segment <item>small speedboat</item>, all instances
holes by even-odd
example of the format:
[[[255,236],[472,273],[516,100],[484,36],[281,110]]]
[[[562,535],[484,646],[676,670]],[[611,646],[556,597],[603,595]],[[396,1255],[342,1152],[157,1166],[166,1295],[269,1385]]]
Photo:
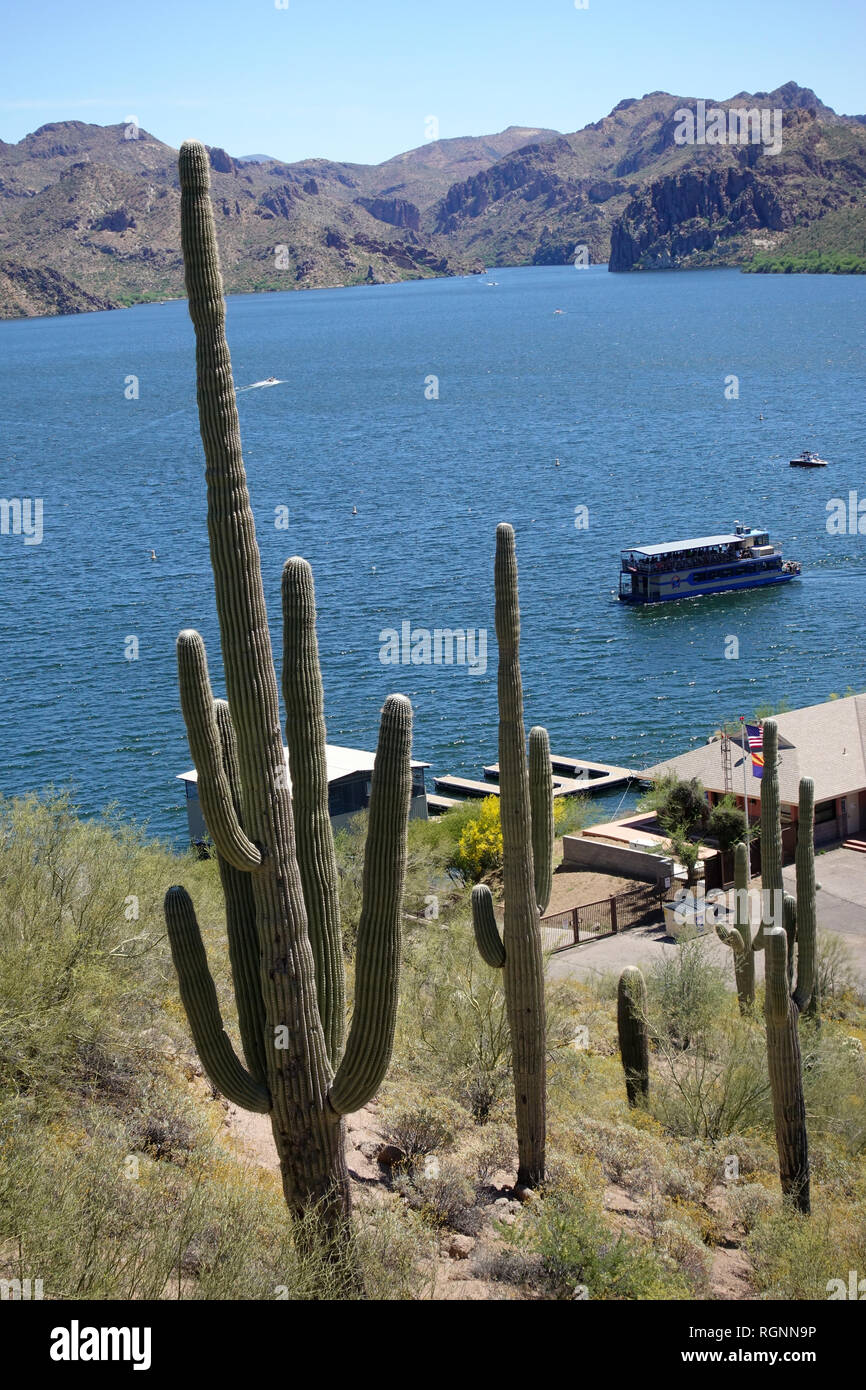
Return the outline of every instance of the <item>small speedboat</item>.
[[[819,468],[828,466],[827,461],[819,457],[816,452],[804,450],[799,457],[789,460],[789,465],[793,467],[812,468]]]

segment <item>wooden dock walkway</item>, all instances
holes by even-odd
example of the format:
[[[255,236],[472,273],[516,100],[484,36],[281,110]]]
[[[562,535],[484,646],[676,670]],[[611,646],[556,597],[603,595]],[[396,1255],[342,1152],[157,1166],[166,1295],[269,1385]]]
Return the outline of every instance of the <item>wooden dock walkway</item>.
[[[638,778],[638,774],[632,769],[585,760],[551,754],[551,765],[555,781],[569,788],[567,794],[571,794],[609,790],[625,786],[628,782]],[[484,767],[484,776],[492,782],[499,782],[499,764],[495,763]]]
[[[464,798],[481,798],[500,795],[500,788],[498,781],[490,780],[480,781],[449,775],[433,779],[437,792]],[[586,782],[566,778],[553,777],[553,797],[574,795],[587,790]]]

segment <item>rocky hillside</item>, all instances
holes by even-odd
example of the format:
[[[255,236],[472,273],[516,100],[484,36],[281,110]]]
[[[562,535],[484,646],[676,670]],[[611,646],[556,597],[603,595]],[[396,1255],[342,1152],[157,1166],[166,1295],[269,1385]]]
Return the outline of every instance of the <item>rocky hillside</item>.
[[[706,152],[702,162],[666,175],[635,195],[611,230],[610,270],[678,268],[749,263],[756,254],[777,253],[815,224],[828,234],[829,248],[838,250],[839,211],[866,230],[866,130],[863,126],[828,124],[811,110],[793,110],[785,114],[783,148],[773,155],[756,146],[737,149],[723,147]]]
[[[783,111],[782,149],[774,154],[761,145],[678,144],[678,110],[696,108],[696,100],[661,92],[624,100],[605,118],[573,134],[516,126],[496,135],[432,141],[374,167],[316,159],[287,164],[262,156],[234,159],[222,149],[211,149],[212,182],[228,292],[333,286],[477,272],[485,265],[568,264],[582,246],[591,261],[615,269],[742,264],[802,241],[804,227],[820,226],[814,244],[830,257],[858,241],[866,182],[866,117],[838,116],[809,89],[789,83],[771,93],[744,94],[711,105],[724,109],[757,106]],[[75,312],[183,295],[176,151],[141,129],[64,122],[49,124],[15,144],[0,143],[0,317]],[[846,247],[835,245],[844,225]]]
[[[624,270],[636,267],[743,263],[757,250],[782,241],[790,228],[823,215],[850,199],[859,205],[866,172],[866,128],[861,117],[841,117],[823,104],[811,90],[791,82],[771,93],[745,94],[706,104],[724,110],[756,107],[782,111],[782,149],[773,155],[761,145],[677,144],[680,109],[696,110],[698,100],[659,92],[621,102],[610,115],[574,134],[528,145],[450,189],[435,209],[431,226],[466,252],[477,252],[490,264],[569,264],[578,246],[586,246],[591,262],[609,261],[611,269]]]
[[[146,132],[121,125],[102,127],[75,121],[47,125],[15,145],[0,143],[0,318],[111,307],[183,295],[176,151]],[[440,237],[420,232],[420,211],[409,199],[385,193],[394,171],[377,180],[367,168],[317,160],[290,165],[234,161],[224,150],[212,149],[212,183],[228,292],[378,283],[478,270],[481,264]],[[402,187],[429,189],[430,171],[422,167],[402,179]]]

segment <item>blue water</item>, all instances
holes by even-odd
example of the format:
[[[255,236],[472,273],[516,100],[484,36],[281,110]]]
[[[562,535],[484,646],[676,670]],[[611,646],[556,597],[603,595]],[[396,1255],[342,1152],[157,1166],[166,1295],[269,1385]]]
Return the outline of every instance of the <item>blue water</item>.
[[[330,739],[374,747],[379,707],[392,688],[410,694],[416,709],[415,753],[443,772],[474,776],[497,755],[492,570],[495,524],[506,518],[518,531],[527,723],[546,723],[554,751],[641,768],[704,739],[719,723],[768,700],[805,704],[865,683],[862,616],[866,585],[866,535],[828,535],[826,502],[866,488],[866,281],[863,277],[746,276],[734,271],[630,275],[556,267],[495,271],[496,288],[477,278],[231,298],[227,309],[229,337],[238,387],[275,375],[287,384],[239,394],[241,423],[275,646],[279,650],[279,580],[283,558],[299,552],[315,567]],[[180,845],[186,830],[180,773],[190,765],[176,691],[173,639],[190,624],[206,636],[215,687],[222,678],[206,533],[203,461],[196,420],[193,337],[184,302],[111,313],[0,323],[0,496],[43,498],[44,538],[38,546],[0,535],[0,790],[9,795],[54,784],[74,787],[85,812],[113,801]],[[735,518],[766,527],[804,567],[803,580],[781,588],[636,610],[615,602],[620,547],[729,530]],[[487,673],[456,666],[382,665],[379,633],[407,621],[416,627],[488,629]],[[832,465],[815,474],[788,469],[787,459],[815,447]],[[574,528],[577,506],[589,507],[589,529]],[[739,638],[739,660],[724,658],[727,637]],[[739,399],[725,399],[725,378],[738,377]],[[439,399],[424,398],[428,376],[438,376]],[[139,399],[125,399],[126,377],[139,380]],[[289,530],[273,525],[280,506],[289,507]],[[138,660],[123,655],[130,635],[139,639]]]

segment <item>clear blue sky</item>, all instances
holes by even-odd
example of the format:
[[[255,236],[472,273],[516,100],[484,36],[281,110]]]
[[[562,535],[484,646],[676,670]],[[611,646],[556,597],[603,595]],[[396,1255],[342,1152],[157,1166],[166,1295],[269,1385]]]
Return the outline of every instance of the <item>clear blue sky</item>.
[[[866,111],[866,2],[857,0],[589,0],[588,9],[575,9],[574,0],[289,0],[285,10],[270,0],[65,0],[8,0],[0,33],[0,137],[11,142],[50,120],[77,119],[108,125],[134,115],[147,130],[174,146],[190,135],[237,155],[263,151],[288,160],[317,155],[373,163],[425,142],[425,118],[436,115],[441,137],[496,132],[511,124],[547,126],[570,132],[604,115],[622,98],[656,90],[722,99],[741,90],[769,90],[793,78],[838,111],[850,114]]]

